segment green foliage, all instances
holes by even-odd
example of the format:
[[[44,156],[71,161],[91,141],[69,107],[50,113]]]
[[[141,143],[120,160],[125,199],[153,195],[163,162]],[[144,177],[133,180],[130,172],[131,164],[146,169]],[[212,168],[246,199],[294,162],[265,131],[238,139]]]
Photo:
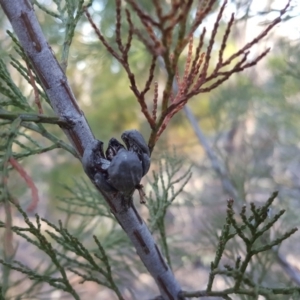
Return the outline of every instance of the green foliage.
[[[150,185],[152,189],[147,197],[147,206],[149,210],[149,228],[151,232],[159,232],[161,246],[165,255],[169,266],[171,267],[172,265],[168,243],[167,239],[166,224],[166,215],[169,208],[182,191],[190,179],[192,174],[190,166],[182,175],[184,163],[183,159],[177,156],[177,155],[174,149],[173,155],[166,154],[162,156],[162,160],[159,161],[158,166],[158,172],[153,171],[153,181],[150,181]],[[175,191],[175,187],[178,183],[179,185]]]
[[[250,262],[254,260],[261,264],[260,257],[261,253],[274,249],[298,230],[294,228],[269,241],[262,238],[274,225],[284,213],[284,209],[269,219],[269,211],[272,204],[278,193],[276,191],[266,202],[263,206],[260,207],[251,202],[251,213],[247,215],[246,206],[243,206],[239,218],[236,218],[233,206],[233,200],[228,200],[226,222],[223,227],[218,243],[214,260],[211,264],[211,270],[206,290],[192,293],[187,292],[183,294],[187,297],[216,296],[222,297],[224,299],[231,299],[230,295],[234,294],[243,295],[255,298],[261,295],[269,299],[274,299],[278,294],[281,300],[284,295],[296,295],[300,290],[298,287],[289,287],[277,288],[265,286],[249,275]],[[227,264],[221,267],[221,259],[225,252],[228,244],[232,239],[236,239],[240,240],[235,244],[244,244],[245,252],[243,256],[238,255],[233,262],[233,264]],[[230,279],[230,287],[221,291],[213,291],[213,284],[217,275],[225,276]]]
[[[68,60],[70,47],[73,39],[76,26],[84,11],[84,6],[90,6],[93,0],[86,1],[86,4],[84,0],[74,0],[58,1],[54,1],[56,7],[56,11],[52,11],[45,6],[39,3],[38,1],[34,0],[33,3],[39,7],[43,11],[48,15],[61,21],[65,33],[63,41],[61,64],[63,71],[67,69]]]
[[[33,268],[13,259],[0,260],[3,266],[24,274],[22,281],[29,279],[34,283],[28,288],[18,292],[19,296],[15,294],[13,286],[20,284],[18,280],[8,285],[13,289],[7,294],[20,299],[27,297],[36,297],[43,294],[42,284],[48,284],[54,288],[70,294],[76,299],[82,299],[74,283],[74,276],[79,276],[81,283],[91,281],[113,290],[119,299],[123,299],[122,292],[118,286],[121,285],[123,276],[127,278],[133,271],[128,254],[128,241],[124,240],[124,235],[106,206],[95,190],[84,181],[76,181],[75,188],[64,187],[70,191],[71,197],[61,199],[61,203],[66,205],[61,208],[67,215],[65,222],[59,221],[57,225],[36,215],[35,218],[29,217],[19,205],[13,204],[24,219],[24,225],[12,226],[11,231],[37,249],[43,254],[39,263]],[[260,283],[257,279],[257,274],[251,273],[251,269],[258,263],[263,263],[261,254],[268,251],[276,251],[276,247],[298,230],[295,228],[283,233],[271,240],[266,238],[268,232],[284,213],[284,209],[270,218],[269,210],[278,193],[274,193],[263,206],[257,206],[252,203],[249,212],[243,207],[238,217],[235,217],[233,201],[228,200],[227,217],[216,248],[216,254],[211,266],[211,270],[206,291],[184,292],[185,297],[218,296],[228,300],[232,294],[245,295],[251,297],[262,295],[269,299],[282,295],[297,295],[299,288],[287,287],[270,287]],[[154,172],[153,180],[150,184],[154,192],[156,201],[150,192],[148,199],[149,224],[154,232],[159,231],[162,247],[170,260],[167,235],[165,227],[166,213],[191,176],[190,169],[179,177],[175,178],[182,169],[182,161],[176,156],[166,156],[159,164],[159,173]],[[227,262],[222,268],[222,260],[233,241],[246,252],[236,256],[231,264]],[[228,279],[228,288],[216,291],[212,288],[214,281],[219,275]],[[4,222],[0,222],[0,228],[8,230]],[[127,270],[130,272],[122,275],[119,270]],[[121,259],[123,255],[127,256],[126,262]],[[176,193],[174,187],[177,183],[179,186]],[[42,258],[45,254],[49,259]],[[89,238],[93,236],[94,242]],[[243,248],[240,243],[245,243]],[[99,232],[98,226],[102,228]]]
[[[71,234],[64,226],[60,220],[57,226],[45,219],[40,218],[36,213],[35,222],[32,222],[21,206],[14,204],[23,217],[26,225],[25,227],[14,226],[10,229],[17,235],[23,238],[28,242],[47,255],[50,260],[46,268],[41,262],[36,269],[31,269],[17,260],[9,262],[1,259],[2,265],[25,274],[27,278],[34,282],[33,287],[37,288],[42,283],[47,283],[56,289],[65,291],[70,294],[76,299],[80,299],[79,295],[74,289],[71,282],[70,272],[79,276],[82,278],[82,283],[86,281],[93,281],[108,288],[113,290],[117,294],[119,299],[123,299],[112,277],[112,271],[110,263],[104,248],[95,235],[93,236],[95,245],[92,249],[87,249],[77,237],[86,226],[80,226],[76,229],[77,233]],[[31,288],[13,297],[20,297],[26,293],[26,297],[37,297],[35,288]],[[0,228],[6,228],[5,223],[0,222]],[[42,229],[46,226],[49,229]]]
[[[154,180],[150,182],[152,190],[147,197],[147,206],[149,210],[149,228],[151,232],[159,231],[160,242],[163,252],[166,257],[169,266],[172,267],[172,263],[167,238],[168,236],[166,230],[166,215],[169,208],[178,197],[192,176],[191,167],[189,168],[182,174],[184,161],[181,158],[177,156],[175,150],[174,151],[173,155],[165,154],[158,163],[158,172],[153,171],[152,175]],[[175,191],[175,187],[178,183],[179,185]]]
[[[45,128],[42,123],[58,124],[62,125],[64,121],[54,117],[45,115],[41,116],[34,113],[35,110],[29,100],[27,95],[24,95],[21,89],[17,86],[12,78],[11,73],[2,59],[0,59],[0,117],[2,120],[1,125],[4,130],[1,131],[1,139],[4,144],[0,146],[2,151],[5,149],[8,154],[8,157],[12,155],[11,151],[14,142],[24,151],[19,153],[14,153],[18,159],[32,155],[49,151],[56,148],[63,148],[74,155],[77,155],[72,147],[62,141]],[[23,65],[27,63],[27,59],[22,50],[19,44],[10,32],[11,37],[15,45],[15,50],[21,56],[21,60],[16,59],[15,57],[11,56],[11,65],[18,71],[22,78],[30,84],[30,77],[28,69]],[[50,146],[44,146],[39,143],[38,139],[32,137],[32,132],[35,132],[42,136],[51,142]],[[37,88],[37,92],[42,98],[48,102],[48,100],[43,91],[39,88]],[[3,168],[6,163],[2,160]],[[34,80],[39,81],[36,75]],[[7,139],[7,133],[10,137]],[[2,152],[0,155],[3,157]]]
[[[12,226],[11,231],[34,248],[35,257],[40,257],[37,266],[33,268],[22,263],[13,257],[0,260],[2,266],[26,275],[21,279],[26,282],[29,278],[32,282],[31,288],[23,288],[16,293],[14,285],[18,286],[18,281],[13,281],[11,275],[7,274],[8,284],[6,293],[12,297],[36,297],[42,294],[43,286],[48,284],[57,290],[61,290],[72,295],[76,300],[81,298],[77,285],[73,284],[76,274],[80,279],[80,283],[89,282],[94,282],[109,289],[113,290],[119,299],[123,299],[122,292],[118,286],[123,286],[125,282],[134,277],[135,269],[141,267],[133,254],[129,242],[103,199],[91,184],[83,180],[74,180],[72,187],[63,185],[69,196],[59,198],[59,210],[63,213],[65,221],[59,220],[57,225],[47,219],[41,218],[37,213],[33,219],[18,205],[11,202],[12,206],[16,207],[24,220],[24,225]],[[165,215],[177,196],[181,193],[191,176],[190,168],[181,176],[183,161],[174,151],[172,156],[165,154],[159,163],[158,173],[153,172],[153,179],[150,183],[155,195],[147,197],[148,203],[150,226],[154,232],[158,231],[161,237],[161,244],[170,260],[165,222]],[[7,230],[6,222],[0,222],[0,228]],[[176,205],[186,205],[182,202]],[[175,185],[179,186],[175,192]]]

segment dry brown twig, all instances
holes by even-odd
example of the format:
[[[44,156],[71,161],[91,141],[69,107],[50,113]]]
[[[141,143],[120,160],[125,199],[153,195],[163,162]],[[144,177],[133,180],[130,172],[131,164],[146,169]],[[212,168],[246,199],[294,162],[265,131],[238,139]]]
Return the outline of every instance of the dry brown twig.
[[[154,127],[155,123],[148,109],[145,99],[145,95],[150,88],[154,76],[155,62],[155,57],[153,56],[152,62],[149,71],[149,76],[144,88],[142,91],[139,90],[136,83],[135,77],[130,67],[128,60],[128,53],[130,49],[133,32],[133,24],[131,20],[129,12],[127,10],[127,20],[129,24],[129,29],[127,42],[125,48],[123,45],[120,32],[121,32],[121,1],[116,0],[116,12],[117,10],[116,19],[116,30],[115,28],[116,36],[116,43],[119,49],[119,53],[115,50],[109,44],[105,38],[97,27],[93,21],[91,16],[85,8],[85,13],[88,19],[99,39],[103,44],[106,48],[108,52],[112,54],[120,63],[123,67],[127,73],[131,85],[130,87],[137,99],[140,104],[142,111],[151,127],[155,128]]]
[[[290,4],[289,0],[276,18],[254,38],[243,47],[230,56],[226,58],[224,54],[235,19],[233,12],[227,22],[217,56],[217,62],[212,61],[213,49],[227,2],[224,0],[220,7],[211,33],[209,37],[204,26],[195,47],[195,32],[216,4],[216,0],[210,0],[202,2],[198,5],[195,18],[191,26],[187,28],[187,20],[192,8],[193,1],[189,0],[184,2],[178,1],[172,1],[167,8],[166,3],[159,1],[153,1],[154,13],[146,13],[136,0],[126,0],[131,9],[126,9],[126,13],[129,29],[127,43],[124,48],[120,34],[122,21],[121,0],[116,0],[116,20],[115,35],[119,53],[111,46],[97,28],[88,12],[86,14],[100,40],[106,48],[120,63],[127,73],[132,90],[151,129],[151,133],[148,144],[152,152],[157,141],[174,115],[182,109],[189,99],[198,94],[208,92],[216,88],[235,74],[255,65],[270,52],[270,48],[263,51],[253,59],[249,61],[250,50],[270,32],[272,28],[281,21],[281,17],[285,14]],[[152,55],[152,60],[144,88],[140,91],[137,85],[136,80],[128,61],[128,56],[133,35],[137,36]],[[151,104],[146,102],[146,95],[153,83],[154,73],[156,66],[156,59],[162,57],[167,76],[162,95],[162,99],[158,102],[158,85],[154,82],[154,97]],[[184,70],[181,76],[178,71],[178,60],[183,50],[187,45],[188,49]],[[137,15],[141,24],[141,28],[132,23],[131,10]],[[178,89],[176,95],[171,91],[174,79],[177,83]],[[148,107],[152,105],[152,113]],[[206,47],[205,37],[208,41]]]
[[[33,75],[31,71],[31,69],[29,63],[26,63],[27,65],[28,72],[30,80],[30,82],[33,88],[34,93],[35,103],[37,106],[39,114],[43,114],[43,110],[40,99],[39,94],[38,88],[37,88],[35,80]]]
[[[34,211],[39,201],[38,190],[34,182],[31,177],[17,160],[12,157],[9,160],[9,161],[12,166],[19,174],[24,180],[31,191],[32,199],[31,203],[30,204],[27,209],[28,212],[30,212]]]

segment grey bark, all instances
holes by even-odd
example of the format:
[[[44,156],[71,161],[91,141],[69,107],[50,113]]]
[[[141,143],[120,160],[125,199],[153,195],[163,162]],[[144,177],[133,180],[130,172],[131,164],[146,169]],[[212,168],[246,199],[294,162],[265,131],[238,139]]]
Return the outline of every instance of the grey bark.
[[[82,160],[85,149],[92,146],[96,141],[93,134],[83,113],[79,107],[65,75],[44,36],[32,6],[28,0],[0,0],[0,4],[13,27],[14,31],[18,38],[25,52],[33,66],[39,78],[57,116],[67,121],[69,125],[62,128],[62,129],[76,150],[79,159]],[[161,254],[150,232],[133,205],[126,209],[122,204],[124,201],[122,193],[117,193],[100,188],[99,180],[104,181],[103,177],[100,172],[97,176],[88,175],[106,200],[110,207],[112,212],[130,239],[142,261],[149,272],[155,280],[163,299],[182,299],[180,295],[181,288]],[[106,183],[102,182],[105,187]]]
[[[238,193],[232,182],[229,178],[229,176],[227,170],[226,170],[224,165],[220,162],[217,156],[207,140],[198,123],[198,122],[189,107],[187,105],[184,107],[184,111],[200,143],[204,149],[211,163],[213,169],[217,174],[219,178],[221,181],[223,189],[232,199],[237,200],[238,198]]]

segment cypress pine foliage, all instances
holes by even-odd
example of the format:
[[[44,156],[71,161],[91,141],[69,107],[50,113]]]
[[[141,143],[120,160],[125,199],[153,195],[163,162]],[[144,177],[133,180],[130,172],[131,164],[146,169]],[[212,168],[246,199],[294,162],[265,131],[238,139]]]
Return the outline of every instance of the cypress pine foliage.
[[[250,50],[268,34],[287,12],[290,1],[278,13],[278,17],[273,20],[253,39],[227,58],[224,54],[234,22],[234,13],[227,21],[218,50],[217,63],[212,62],[213,49],[217,46],[216,38],[227,2],[207,1],[153,1],[150,13],[137,0],[115,1],[115,12],[114,41],[106,37],[96,23],[89,11],[93,1],[53,1],[56,9],[48,8],[39,1],[0,0],[3,11],[14,28],[14,32],[7,32],[13,44],[15,54],[5,58],[0,58],[0,135],[1,205],[4,212],[0,225],[4,241],[0,260],[1,266],[0,299],[47,299],[49,294],[58,291],[75,299],[85,299],[84,290],[78,284],[91,282],[109,289],[116,299],[129,299],[128,292],[134,289],[125,285],[137,276],[136,271],[143,272],[148,271],[161,294],[154,299],[183,299],[197,297],[219,297],[230,300],[234,295],[256,299],[261,295],[268,299],[286,296],[298,299],[300,287],[272,287],[259,282],[251,271],[253,262],[259,262],[265,252],[274,252],[281,243],[296,232],[296,228],[290,229],[271,239],[265,238],[283,214],[284,209],[270,217],[269,210],[277,195],[275,191],[262,207],[251,203],[250,207],[243,206],[238,216],[234,210],[234,200],[228,200],[226,216],[222,231],[217,236],[218,241],[211,266],[206,290],[184,291],[176,277],[177,262],[172,247],[172,238],[168,236],[169,214],[175,205],[181,206],[180,200],[192,175],[191,168],[187,168],[176,152],[166,154],[155,164],[157,168],[149,178],[150,191],[146,190],[147,226],[132,202],[133,190],[128,194],[110,188],[103,173],[102,159],[108,161],[103,151],[101,141],[96,141],[86,119],[77,102],[66,77],[70,48],[74,39],[75,29],[85,16],[92,27],[101,44],[126,72],[130,86],[150,130],[148,145],[150,153],[154,153],[157,142],[173,117],[182,109],[193,96],[213,90],[235,74],[254,66],[267,55],[270,49],[266,49],[250,60]],[[62,149],[81,161],[91,183],[84,179],[75,179],[73,185],[63,185],[69,196],[59,198],[59,208],[66,220],[49,220],[38,214],[31,216],[38,203],[38,188],[22,164],[24,158],[55,150]],[[33,5],[62,23],[65,31],[59,64],[42,32],[35,15]],[[151,58],[145,82],[141,89],[130,62],[130,57],[134,39],[139,40],[146,48]],[[32,200],[26,211],[15,198],[9,184],[12,172],[16,172],[30,190]],[[34,250],[40,259],[39,263],[27,265],[15,258],[19,250],[15,242],[22,240]],[[230,243],[238,244],[244,251],[242,256],[232,254],[232,260],[223,266],[222,259],[231,248]],[[33,101],[13,77],[15,72],[33,88]],[[216,12],[216,18],[210,34],[201,24],[211,12]],[[228,287],[218,291],[214,287],[217,275],[227,279]],[[165,81],[161,87],[155,79],[157,68],[165,71]],[[188,50],[183,70],[179,71],[179,60],[184,49]],[[66,135],[69,142],[62,141],[56,131],[58,125]],[[85,163],[86,158],[91,159],[92,173]],[[96,144],[100,162],[93,157]],[[137,188],[142,198],[144,192],[140,184]],[[222,170],[215,165],[216,172],[223,176]],[[150,102],[150,91],[154,91]],[[126,27],[127,35],[122,32]]]

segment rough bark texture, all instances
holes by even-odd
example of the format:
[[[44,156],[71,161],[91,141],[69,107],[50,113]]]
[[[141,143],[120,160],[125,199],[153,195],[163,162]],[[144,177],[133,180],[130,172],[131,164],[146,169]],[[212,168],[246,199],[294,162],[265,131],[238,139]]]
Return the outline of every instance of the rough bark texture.
[[[50,101],[53,109],[58,116],[68,121],[69,125],[62,128],[68,138],[75,148],[80,159],[81,159],[87,146],[96,141],[83,113],[80,109],[69,85],[65,75],[54,55],[42,32],[31,3],[27,0],[0,0],[0,4],[11,23],[16,34],[24,50],[37,74]],[[181,289],[172,272],[166,263],[153,239],[150,232],[133,205],[126,209],[122,204],[124,200],[122,195],[111,192],[103,191],[95,181],[95,177],[91,178],[90,174],[88,174],[100,192],[105,198],[110,207],[112,212],[128,236],[135,247],[138,254],[149,272],[153,277],[157,284],[163,299],[181,299],[180,294]]]

